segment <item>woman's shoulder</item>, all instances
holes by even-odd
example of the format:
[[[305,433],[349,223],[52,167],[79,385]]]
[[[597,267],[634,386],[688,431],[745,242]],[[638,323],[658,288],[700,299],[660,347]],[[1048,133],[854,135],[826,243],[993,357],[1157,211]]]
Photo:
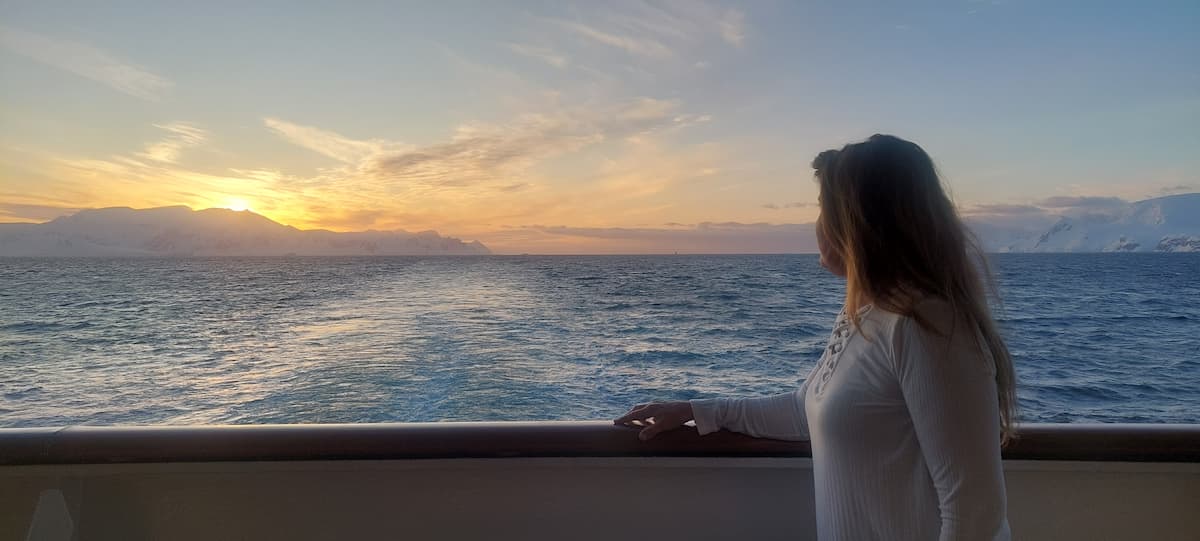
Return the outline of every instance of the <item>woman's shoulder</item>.
[[[887,334],[890,355],[900,369],[907,362],[914,360],[926,362],[981,356],[987,359],[989,354],[981,348],[981,340],[976,329],[952,302],[934,297],[926,297],[911,305],[909,314],[888,312],[891,325]],[[989,373],[994,374],[994,364],[985,363]]]
[[[874,321],[889,338],[904,334],[931,333],[935,335],[947,335],[953,333],[957,317],[955,307],[947,300],[933,296],[925,296],[911,302],[906,306],[890,308],[874,307],[871,311]]]

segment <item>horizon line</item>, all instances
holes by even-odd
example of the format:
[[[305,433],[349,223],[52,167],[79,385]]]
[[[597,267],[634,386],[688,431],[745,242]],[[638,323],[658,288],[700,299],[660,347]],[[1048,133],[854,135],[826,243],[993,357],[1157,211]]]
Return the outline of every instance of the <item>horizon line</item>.
[[[717,257],[773,256],[818,256],[819,252],[755,252],[741,253],[707,252],[669,253],[649,252],[651,253],[502,253],[480,254],[406,254],[384,255],[371,254],[351,255],[315,255],[311,254],[251,255],[163,255],[153,254],[139,255],[85,256],[71,255],[11,256],[0,254],[0,259],[288,259],[311,258],[435,258],[546,257],[689,257],[694,256]],[[986,256],[1001,255],[1034,256],[1051,255],[1161,255],[1165,254],[1178,255],[1194,255],[1200,252],[1160,252],[1156,251],[1138,252],[1123,251],[1053,252],[989,252],[982,252]]]

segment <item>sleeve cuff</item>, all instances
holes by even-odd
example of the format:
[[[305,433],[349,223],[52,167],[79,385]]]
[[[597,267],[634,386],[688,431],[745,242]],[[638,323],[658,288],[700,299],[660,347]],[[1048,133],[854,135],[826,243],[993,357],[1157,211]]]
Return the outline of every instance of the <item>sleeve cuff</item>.
[[[689,401],[692,408],[694,419],[699,435],[703,436],[720,430],[718,409],[721,405],[722,399],[718,398],[712,399],[698,399]]]

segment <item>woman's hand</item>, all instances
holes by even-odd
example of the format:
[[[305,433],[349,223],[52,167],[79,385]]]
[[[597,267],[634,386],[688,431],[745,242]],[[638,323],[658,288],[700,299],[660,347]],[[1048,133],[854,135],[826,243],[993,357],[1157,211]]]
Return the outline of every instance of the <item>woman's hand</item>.
[[[662,403],[639,404],[624,415],[615,420],[614,424],[626,426],[640,426],[644,427],[639,433],[639,439],[646,441],[652,438],[659,433],[676,429],[693,420],[694,414],[690,402],[664,402]]]

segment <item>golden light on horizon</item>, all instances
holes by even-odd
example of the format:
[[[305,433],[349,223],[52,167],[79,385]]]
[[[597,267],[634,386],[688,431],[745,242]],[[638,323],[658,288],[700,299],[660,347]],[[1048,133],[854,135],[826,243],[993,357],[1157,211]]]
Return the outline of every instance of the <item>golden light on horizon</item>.
[[[241,198],[229,198],[224,207],[230,210],[241,212],[242,211],[253,211],[248,201]]]

